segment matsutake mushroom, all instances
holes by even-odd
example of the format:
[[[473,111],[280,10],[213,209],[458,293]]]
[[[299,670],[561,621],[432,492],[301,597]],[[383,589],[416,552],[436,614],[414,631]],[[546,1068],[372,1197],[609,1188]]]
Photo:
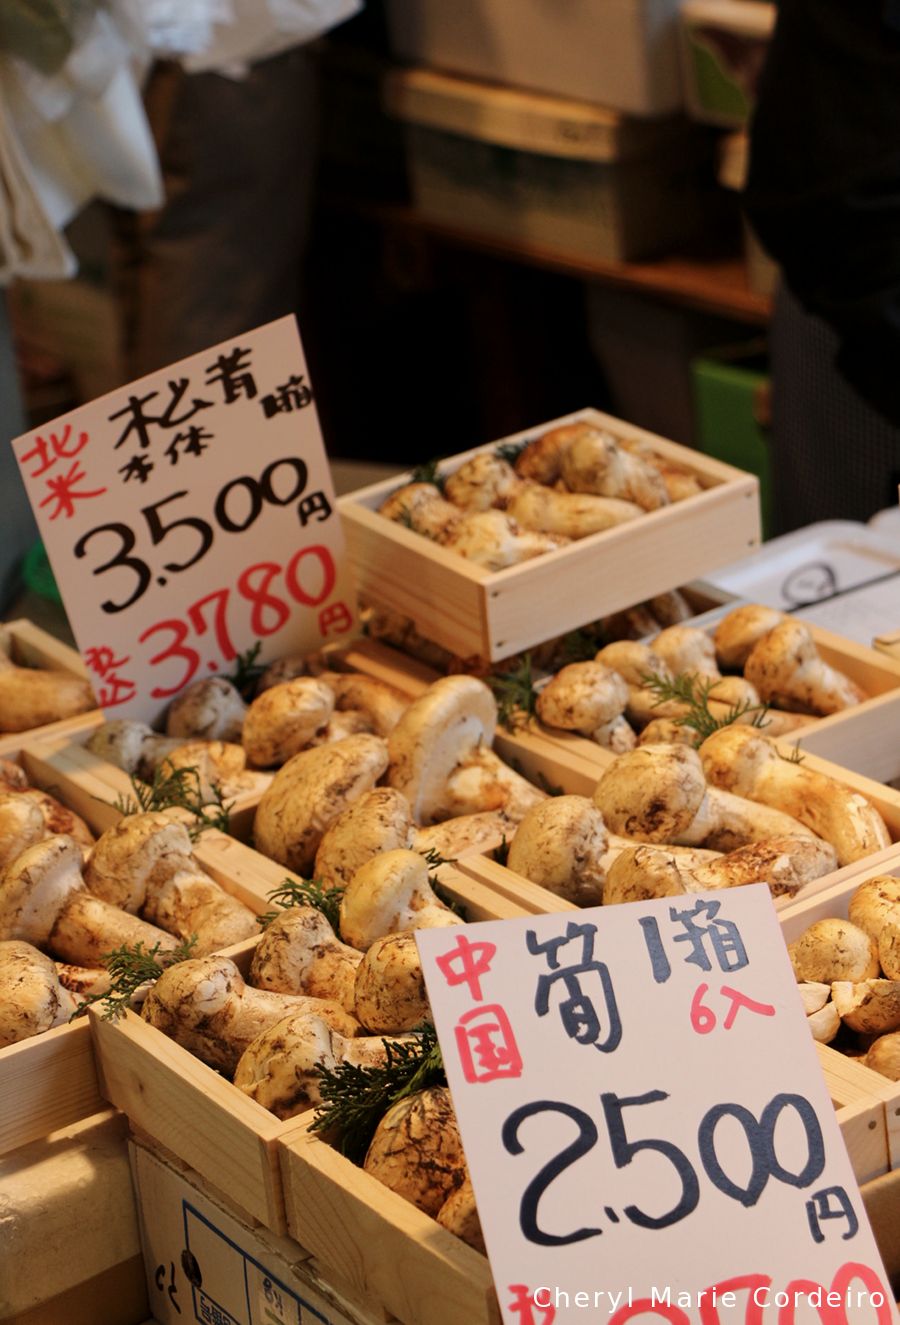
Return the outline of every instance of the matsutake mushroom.
[[[519,825],[509,849],[507,864],[510,869],[568,901],[581,906],[597,905],[602,900],[605,875],[603,861],[608,845],[608,836],[601,813],[588,798],[574,794],[550,798],[529,810]]]
[[[88,712],[97,706],[89,681],[73,674],[59,670],[42,670],[17,666],[4,650],[0,647],[0,732],[22,732]]]
[[[635,747],[637,737],[623,715],[629,699],[629,687],[621,675],[596,660],[568,664],[559,670],[539,692],[536,703],[537,715],[547,726],[578,732],[619,754]]]
[[[366,950],[381,936],[417,928],[451,926],[464,922],[438,898],[431,887],[427,862],[417,852],[398,849],[378,854],[359,869],[346,889],[340,905],[340,931],[344,940],[355,948]]]
[[[240,742],[246,705],[234,684],[225,677],[207,677],[188,686],[170,704],[166,719],[166,734],[171,737],[220,741],[231,743]]]
[[[269,925],[256,947],[251,963],[249,978],[254,987],[283,993],[300,994],[333,1000],[353,1014],[355,1004],[356,975],[362,959],[360,952],[337,939],[327,918],[315,907],[299,905],[286,910]]]
[[[829,715],[857,705],[867,698],[865,692],[848,677],[826,663],[820,656],[809,626],[804,622],[789,618],[776,626],[757,642],[747,659],[744,668],[745,678],[755,686],[762,700],[785,710],[817,715]]]
[[[66,1023],[75,1010],[75,1002],[60,982],[53,961],[28,942],[17,940],[0,941],[0,1049]]]
[[[446,1087],[433,1087],[396,1102],[379,1122],[362,1167],[370,1175],[429,1215],[436,1216],[446,1200],[463,1182],[466,1169],[465,1158],[449,1091]]]

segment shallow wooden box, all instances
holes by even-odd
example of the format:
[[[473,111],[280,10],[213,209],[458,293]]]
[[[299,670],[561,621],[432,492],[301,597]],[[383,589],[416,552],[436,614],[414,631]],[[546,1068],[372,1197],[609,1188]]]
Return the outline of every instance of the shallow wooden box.
[[[650,442],[659,453],[691,468],[704,487],[703,493],[506,570],[491,573],[377,513],[380,502],[409,478],[394,478],[351,493],[338,503],[358,590],[364,598],[410,617],[423,634],[459,655],[498,660],[704,574],[739,557],[760,542],[760,521],[757,479],[712,458],[646,432],[593,409],[586,409],[442,461],[440,471],[448,475],[473,455],[534,438],[550,428],[578,420],[592,421],[620,437]]]
[[[92,1008],[90,1016],[102,1096],[128,1115],[131,1122],[233,1199],[251,1217],[278,1234],[288,1231],[277,1143],[299,1127],[296,1119],[283,1122],[234,1087],[230,1082],[130,1011],[117,1021],[105,1021],[99,1011]],[[231,839],[221,842],[220,877],[241,875],[244,887],[257,887],[263,896],[290,873]],[[504,918],[521,912],[467,877],[444,866],[441,877],[447,892],[464,907],[470,920]],[[246,973],[257,940],[252,938],[225,952]],[[197,857],[214,874],[209,851]]]
[[[27,619],[18,619],[0,624],[0,634],[8,637],[11,659],[20,666],[44,670],[62,670],[84,679],[86,671],[79,653]],[[32,729],[26,732],[10,733],[0,732],[0,757],[5,757],[7,751],[15,752],[25,738],[38,739],[90,728],[100,723],[103,716],[101,710],[95,709],[80,715]]]

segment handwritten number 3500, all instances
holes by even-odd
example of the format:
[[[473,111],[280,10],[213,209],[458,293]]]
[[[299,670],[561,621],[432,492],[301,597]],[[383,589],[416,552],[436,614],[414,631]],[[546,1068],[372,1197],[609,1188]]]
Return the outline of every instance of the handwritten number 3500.
[[[243,533],[252,526],[266,504],[284,507],[300,497],[306,487],[308,467],[297,457],[288,457],[270,463],[258,479],[242,476],[232,480],[222,488],[215,499],[214,512],[219,528],[228,533]],[[80,559],[85,557],[92,540],[108,533],[119,538],[119,549],[107,560],[94,568],[92,574],[99,575],[119,567],[132,571],[136,577],[134,589],[129,598],[119,602],[108,599],[101,603],[102,610],[109,614],[125,611],[140,599],[152,582],[153,572],[144,559],[131,555],[137,541],[134,531],[123,522],[111,522],[87,531],[75,544],[74,555]],[[141,509],[153,545],[158,546],[174,529],[185,528],[194,531],[199,539],[196,549],[187,560],[164,562],[162,569],[174,574],[189,569],[206,555],[214,542],[214,527],[207,521],[198,517],[182,517],[165,522],[162,509],[188,495],[188,490],[181,490]],[[293,478],[288,492],[276,492],[276,472],[283,468],[291,470]],[[249,502],[246,512],[235,514],[233,494],[246,492]]]

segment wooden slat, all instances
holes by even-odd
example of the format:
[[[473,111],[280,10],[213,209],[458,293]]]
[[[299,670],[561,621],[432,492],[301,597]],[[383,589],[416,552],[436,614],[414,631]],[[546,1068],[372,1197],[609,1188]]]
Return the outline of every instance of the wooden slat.
[[[88,677],[80,653],[24,617],[8,622],[4,622],[0,628],[11,640],[13,661],[20,665],[50,670],[62,670],[83,678]]]
[[[69,1025],[65,1025],[0,1050],[0,1155],[8,1152],[95,1113],[104,1107],[98,1082],[89,1027],[85,1021]]]
[[[278,1234],[287,1231],[276,1142],[286,1125],[160,1032],[129,1011],[116,1022],[107,1021],[94,1009],[89,1013],[96,1051],[101,1093],[139,1127],[239,1202],[253,1217]]]
[[[312,1251],[320,1264],[339,1273],[363,1299],[374,1299],[408,1325],[492,1325],[496,1319],[492,1278],[487,1260],[411,1204],[377,1182],[302,1127],[282,1138],[281,1152],[288,1223],[292,1236]]]

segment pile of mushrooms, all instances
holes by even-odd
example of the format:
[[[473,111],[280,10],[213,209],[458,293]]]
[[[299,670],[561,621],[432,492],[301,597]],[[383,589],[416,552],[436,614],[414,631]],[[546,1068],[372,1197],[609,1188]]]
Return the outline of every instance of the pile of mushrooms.
[[[0,628],[0,732],[11,733],[28,731],[47,724],[77,716],[95,709],[97,705],[90,683],[74,674],[61,670],[33,668],[17,665],[11,656],[13,646],[8,632]]]
[[[481,452],[464,462],[442,483],[412,482],[398,489],[379,507],[380,513],[491,571],[515,565],[589,535],[609,529],[703,490],[693,472],[662,457],[649,446],[614,437],[609,431],[587,422],[574,422],[550,430],[525,445],[512,464],[496,451]]]
[[[870,877],[855,890],[849,900],[846,917],[828,917],[812,923],[788,949],[812,1033],[816,1039],[829,1044],[841,1033],[847,1051],[861,1057],[865,1065],[897,1082],[900,1078],[900,879],[890,874]]]
[[[875,807],[831,778],[785,759],[765,736],[749,727],[729,727],[716,732],[696,751],[685,745],[646,744],[616,757],[601,778],[591,798],[570,795],[551,798],[528,811],[514,831],[505,862],[510,869],[577,905],[608,904],[765,881],[775,896],[793,896],[808,883],[890,844],[889,832]]]

